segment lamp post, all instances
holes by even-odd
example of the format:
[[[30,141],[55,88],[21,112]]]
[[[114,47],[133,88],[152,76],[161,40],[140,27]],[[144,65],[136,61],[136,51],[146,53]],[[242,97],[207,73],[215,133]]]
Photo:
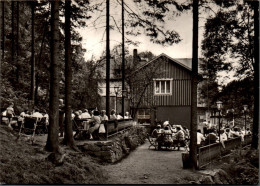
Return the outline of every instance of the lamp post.
[[[216,104],[217,104],[217,108],[219,112],[219,143],[220,141],[220,120],[221,116],[220,115],[222,106],[222,102],[221,101],[217,101]]]
[[[125,114],[124,105],[124,98],[127,97],[127,90],[122,90],[122,114],[124,119],[124,112]]]
[[[115,111],[117,114],[117,96],[119,91],[119,87],[114,87],[115,97],[116,95],[115,102]]]
[[[234,111],[236,110],[232,109],[233,122],[233,128],[235,124],[234,113]]]
[[[244,109],[244,113],[245,121],[245,135],[246,133],[246,113],[248,106],[249,105],[243,105]]]

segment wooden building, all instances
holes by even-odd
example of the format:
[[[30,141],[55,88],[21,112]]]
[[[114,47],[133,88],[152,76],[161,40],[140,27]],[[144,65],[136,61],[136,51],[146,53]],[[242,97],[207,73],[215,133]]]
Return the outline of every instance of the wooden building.
[[[140,122],[149,122],[153,123],[156,121],[164,121],[168,120],[171,124],[178,124],[190,128],[191,116],[191,59],[173,59],[165,54],[161,54],[136,70],[131,76],[128,81],[128,83],[131,89],[131,99],[130,108],[136,119]]]

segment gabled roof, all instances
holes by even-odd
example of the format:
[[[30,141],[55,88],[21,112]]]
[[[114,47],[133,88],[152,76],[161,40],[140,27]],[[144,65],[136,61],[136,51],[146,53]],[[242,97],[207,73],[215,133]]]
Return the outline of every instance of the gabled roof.
[[[192,71],[192,58],[172,58],[169,56],[163,53],[158,56],[152,59],[152,60],[138,68],[134,73],[138,71],[146,66],[147,66],[155,61],[161,57],[165,57],[169,59],[177,64],[190,71]],[[201,61],[199,57],[198,62],[199,64]],[[200,68],[198,69],[199,73],[201,72]]]

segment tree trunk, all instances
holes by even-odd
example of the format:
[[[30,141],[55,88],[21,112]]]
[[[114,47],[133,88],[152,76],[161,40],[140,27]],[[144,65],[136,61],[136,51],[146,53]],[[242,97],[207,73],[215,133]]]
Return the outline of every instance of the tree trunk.
[[[55,1],[51,1],[51,31],[50,52],[51,56],[50,73],[50,93],[49,114],[49,125],[48,136],[46,146],[46,150],[51,151],[58,154],[59,150],[58,131],[59,123],[58,125],[59,119],[59,105],[58,101],[59,97],[59,2],[60,1],[56,0]]]
[[[11,61],[13,66],[14,64],[14,52],[15,54],[14,45],[14,1],[12,1],[11,4],[12,13],[11,18],[11,36],[12,34],[11,38],[12,36],[11,45]]]
[[[72,129],[71,109],[72,83],[71,84],[72,78],[72,74],[71,47],[71,22],[70,18],[71,12],[71,0],[67,0],[66,2],[65,0],[65,130],[64,143],[69,146],[74,148],[75,146]]]
[[[1,2],[2,8],[1,6],[2,14],[1,12],[2,18],[1,17],[2,23],[1,22],[2,29],[2,33],[1,37],[2,35],[1,39],[2,37],[2,43],[1,41],[2,47],[1,45],[2,49],[2,59],[4,59],[5,44],[5,22],[4,17],[5,19],[4,7],[5,3],[4,5],[4,1]]]
[[[253,120],[252,141],[251,148],[256,149],[257,149],[259,144],[258,143],[259,137],[258,139],[259,131],[259,1],[255,1],[253,2],[254,12],[254,57],[255,61],[254,66],[254,115]]]
[[[19,1],[17,1],[17,8],[16,6],[17,11],[15,12],[17,12],[16,17],[17,15],[16,20],[16,83],[20,84],[19,83],[19,78],[20,70],[19,55]]]
[[[122,116],[124,117],[125,113],[124,107],[125,103],[124,97],[124,93],[123,91],[127,91],[125,89],[125,45],[124,30],[124,0],[122,0]]]
[[[4,4],[3,6],[4,3],[1,2],[0,5],[0,12],[1,10],[0,15],[0,25],[3,26],[3,21],[2,16],[3,18],[3,12],[1,12],[5,10],[3,8]],[[3,31],[1,28],[0,33],[0,43],[4,42],[3,41],[2,34],[3,36]],[[3,55],[1,55],[0,58],[0,64],[2,64],[2,59]],[[2,76],[0,76],[0,81],[2,84]],[[2,45],[1,48],[2,50]]]
[[[30,97],[32,104],[34,104],[35,94],[35,57],[34,52],[35,54],[34,47],[34,25],[35,9],[35,5],[33,0],[31,3],[31,17],[32,15],[31,20],[31,86]]]
[[[109,0],[106,0],[106,112],[109,118],[110,118],[110,38],[109,21]]]
[[[198,66],[198,0],[193,0],[193,34],[192,61],[192,72],[191,91],[191,118],[190,137],[190,160],[191,168],[195,169],[196,167],[197,169],[197,86]]]
[[[37,105],[38,103],[38,95],[39,81],[39,74],[40,73],[36,72],[35,83],[35,94],[34,99],[35,97],[34,101],[34,105]]]

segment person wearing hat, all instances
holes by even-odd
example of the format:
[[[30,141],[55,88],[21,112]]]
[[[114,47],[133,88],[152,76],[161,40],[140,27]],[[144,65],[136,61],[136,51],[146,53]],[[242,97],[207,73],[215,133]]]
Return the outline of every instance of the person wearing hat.
[[[169,125],[169,121],[165,121],[163,124],[162,128],[164,128]]]

